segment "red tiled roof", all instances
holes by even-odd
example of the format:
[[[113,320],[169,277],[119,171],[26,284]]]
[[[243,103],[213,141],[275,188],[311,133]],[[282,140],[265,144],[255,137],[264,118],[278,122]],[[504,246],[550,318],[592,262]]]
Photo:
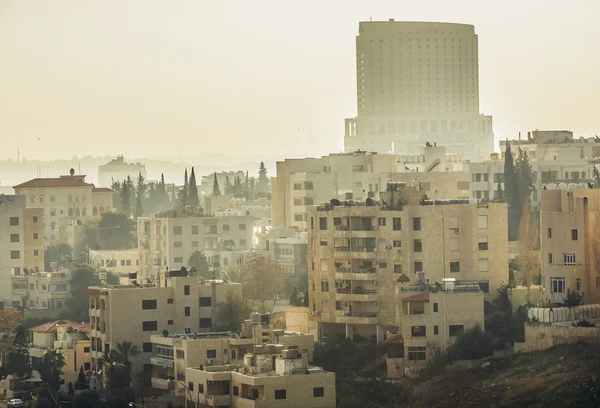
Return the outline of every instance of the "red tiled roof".
[[[37,188],[60,187],[65,188],[76,187],[80,187],[93,186],[93,184],[87,183],[78,179],[71,178],[67,177],[62,177],[60,178],[36,178],[23,183],[13,187],[14,189],[25,188]]]
[[[29,331],[41,333],[57,333],[57,325],[61,324],[62,325],[67,325],[73,329],[78,329],[82,332],[89,333],[89,325],[84,323],[78,323],[73,321],[67,320],[58,320],[49,322],[30,328]]]
[[[404,298],[401,300],[404,302],[429,302],[429,293],[427,292],[423,292],[418,294]]]
[[[93,192],[113,192],[113,190],[109,188],[105,187],[101,187],[97,188],[93,188],[92,191]]]

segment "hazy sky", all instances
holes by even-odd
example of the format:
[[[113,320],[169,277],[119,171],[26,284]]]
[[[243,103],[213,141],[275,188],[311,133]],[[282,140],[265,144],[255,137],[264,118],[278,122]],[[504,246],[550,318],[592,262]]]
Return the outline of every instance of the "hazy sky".
[[[343,119],[355,116],[355,40],[360,20],[413,20],[473,23],[479,36],[481,110],[493,115],[496,140],[535,128],[572,129],[578,136],[600,134],[600,23],[600,1],[529,0],[331,1],[194,0],[88,1],[0,0],[0,158],[16,157],[17,145],[25,157],[52,158],[104,153],[144,156],[172,155],[228,151],[236,155],[265,152],[269,157],[315,156],[343,149]]]

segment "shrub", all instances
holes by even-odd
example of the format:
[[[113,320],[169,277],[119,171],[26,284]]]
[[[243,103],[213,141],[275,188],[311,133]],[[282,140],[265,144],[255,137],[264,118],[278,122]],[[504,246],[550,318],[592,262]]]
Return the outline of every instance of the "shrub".
[[[585,319],[584,319],[572,324],[573,327],[595,327],[595,324],[592,323]]]
[[[448,350],[449,357],[453,360],[472,360],[493,355],[495,341],[491,334],[485,332],[477,323],[475,326],[458,334],[456,341]]]

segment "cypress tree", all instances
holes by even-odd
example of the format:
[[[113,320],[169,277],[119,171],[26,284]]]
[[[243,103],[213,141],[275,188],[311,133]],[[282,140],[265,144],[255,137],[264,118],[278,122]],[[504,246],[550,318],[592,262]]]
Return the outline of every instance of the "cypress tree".
[[[179,199],[180,203],[181,206],[184,207],[189,204],[189,190],[188,175],[187,168],[185,169],[184,178],[184,183],[183,187],[180,191]]]
[[[221,194],[220,187],[219,189],[219,184],[217,178],[217,174],[215,171],[214,175],[213,190],[213,195],[216,196],[220,196]]]
[[[512,241],[517,240],[518,231],[518,227],[520,219],[520,213],[519,194],[517,180],[515,172],[514,161],[509,141],[507,138],[506,147],[504,169],[504,178],[505,186],[504,195],[505,199],[508,204],[508,216],[509,238]]]
[[[196,179],[194,168],[192,167],[191,173],[189,181],[189,204],[193,206],[200,206],[199,198]]]

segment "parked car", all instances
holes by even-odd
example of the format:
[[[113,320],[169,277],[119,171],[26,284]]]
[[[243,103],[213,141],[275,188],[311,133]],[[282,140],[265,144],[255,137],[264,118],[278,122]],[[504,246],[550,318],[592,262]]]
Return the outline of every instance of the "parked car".
[[[11,408],[15,408],[19,407],[20,408],[24,406],[24,404],[22,400],[20,399],[11,399],[11,400],[7,402],[7,407]]]

